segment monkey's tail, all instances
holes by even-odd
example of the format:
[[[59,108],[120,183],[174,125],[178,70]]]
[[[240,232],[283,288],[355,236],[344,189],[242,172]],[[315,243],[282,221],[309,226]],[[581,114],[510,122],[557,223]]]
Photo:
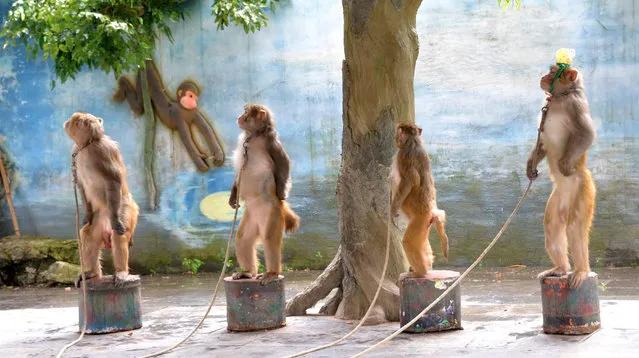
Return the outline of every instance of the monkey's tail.
[[[286,201],[282,201],[282,212],[284,223],[286,233],[293,233],[299,228],[300,220],[299,216],[291,209],[289,205]]]
[[[445,228],[446,214],[444,210],[434,208],[432,212],[433,216],[433,221],[435,225],[435,228],[440,238],[441,248],[446,262],[448,262],[448,251],[449,247],[447,233],[446,235]]]

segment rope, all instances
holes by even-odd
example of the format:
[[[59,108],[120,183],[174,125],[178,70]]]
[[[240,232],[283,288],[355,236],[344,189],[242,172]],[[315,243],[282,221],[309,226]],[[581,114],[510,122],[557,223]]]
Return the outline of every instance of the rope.
[[[210,312],[217,296],[220,284],[223,281],[229,256],[231,243],[236,223],[239,206],[235,210],[232,227],[230,233],[229,238],[226,249],[225,257],[222,270],[214,291],[214,293],[206,312],[197,325],[183,340],[166,349],[147,355],[140,357],[145,358],[155,357],[161,355],[170,351],[176,348],[185,342],[199,329]],[[238,183],[238,194],[239,192],[239,181]]]
[[[434,301],[418,314],[416,317],[386,338],[365,350],[351,357],[352,358],[358,357],[377,348],[386,342],[392,339],[398,335],[416,322],[427,312],[439,302],[459,284],[483,259],[493,246],[494,246],[510,223],[530,191],[534,178],[530,180],[524,193],[511,214],[505,223],[495,237],[477,259],[473,263],[473,264],[464,271],[457,280]],[[543,130],[544,125],[548,108],[547,103],[542,109],[542,116],[540,125],[538,129],[537,141],[534,150],[532,154],[533,164],[536,165],[537,152],[540,146],[540,135]],[[535,168],[535,174],[538,174],[537,170]]]
[[[251,138],[250,136],[245,139],[243,144],[244,154],[244,162],[238,174],[236,185],[238,204],[235,209],[232,225],[230,232],[225,254],[222,271],[215,287],[213,296],[204,315],[194,329],[181,341],[166,349],[147,355],[140,357],[141,358],[149,358],[158,356],[168,352],[176,348],[188,340],[199,329],[210,312],[217,296],[220,285],[224,278],[229,257],[231,244],[235,228],[239,206],[240,184],[240,180],[242,172],[247,161],[248,153],[248,144]]]
[[[77,182],[76,157],[83,148],[79,148],[78,151],[72,154],[72,172],[74,187],[74,193],[76,212],[76,234],[78,242],[79,258],[81,273],[81,279],[83,295],[83,310],[84,318],[80,336],[75,340],[62,348],[57,355],[56,358],[60,358],[67,349],[81,341],[85,334],[87,321],[87,306],[86,283],[86,279],[83,258],[83,244],[80,235],[80,230],[79,207],[77,191]]]
[[[390,249],[391,229],[391,215],[390,204],[392,201],[392,193],[389,194],[389,210],[387,226],[387,232],[386,245],[385,258],[381,276],[376,292],[370,305],[364,316],[356,327],[343,337],[331,343],[317,347],[286,357],[289,358],[298,357],[334,346],[345,340],[352,335],[362,327],[372,310],[379,296],[383,283],[388,265]]]

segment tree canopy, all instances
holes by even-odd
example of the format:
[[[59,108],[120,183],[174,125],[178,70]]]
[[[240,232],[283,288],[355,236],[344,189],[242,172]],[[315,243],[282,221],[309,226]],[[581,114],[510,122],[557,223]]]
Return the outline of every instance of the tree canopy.
[[[3,50],[9,45],[25,45],[28,59],[34,59],[41,54],[44,59],[52,58],[56,76],[62,83],[75,76],[85,66],[92,70],[99,69],[107,73],[113,71],[117,77],[124,71],[144,65],[144,60],[151,57],[158,37],[164,35],[173,43],[173,39],[169,24],[184,20],[189,14],[186,0],[19,0],[13,3],[8,13],[0,36],[4,39]],[[242,26],[246,33],[260,29],[267,24],[268,18],[263,11],[269,8],[274,9],[277,0],[214,0],[211,7],[218,29],[222,30],[231,24]],[[55,79],[51,85],[55,87]]]

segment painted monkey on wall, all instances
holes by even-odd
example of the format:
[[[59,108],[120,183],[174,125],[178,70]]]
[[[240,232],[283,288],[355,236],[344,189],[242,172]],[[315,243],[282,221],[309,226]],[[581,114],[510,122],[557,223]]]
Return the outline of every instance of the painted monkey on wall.
[[[266,106],[257,104],[245,105],[245,112],[237,119],[238,127],[244,131],[239,137],[237,149],[234,153],[234,163],[237,175],[232,188],[229,204],[233,209],[238,207],[240,198],[245,201],[245,209],[238,228],[235,247],[238,261],[244,271],[233,275],[233,279],[252,278],[257,275],[258,261],[256,253],[256,245],[261,241],[263,245],[267,271],[259,277],[263,285],[276,279],[281,271],[281,251],[283,231],[294,232],[299,226],[300,219],[291,209],[286,201],[291,184],[290,175],[290,159],[278,139],[273,114]]]
[[[211,169],[207,160],[211,159],[214,166],[219,167],[223,165],[225,157],[221,138],[197,108],[197,102],[200,91],[199,87],[192,81],[183,81],[176,90],[177,100],[173,100],[167,95],[157,70],[153,61],[147,59],[145,71],[150,98],[155,112],[158,117],[170,130],[178,132],[187,152],[200,172],[205,172]],[[144,113],[144,108],[142,94],[142,70],[138,72],[135,87],[127,77],[120,77],[117,89],[113,96],[114,101],[120,102],[126,99],[134,113],[140,115]],[[194,126],[203,136],[210,150],[204,150],[194,138],[192,130]]]
[[[104,247],[113,249],[113,259],[115,270],[114,280],[116,285],[136,279],[137,276],[129,275],[129,248],[132,244],[133,236],[138,220],[139,208],[128,189],[126,168],[117,143],[105,134],[102,119],[85,112],[75,112],[64,124],[64,130],[75,143],[72,153],[77,153],[76,158],[78,188],[84,208],[83,226],[80,233],[83,249],[81,253],[85,267],[85,279],[102,278],[100,258],[100,250]],[[80,287],[81,274],[76,281],[76,286]]]
[[[413,272],[408,272],[407,277],[417,277],[424,276],[432,267],[433,258],[432,249],[429,242],[429,234],[431,226],[434,223],[439,236],[443,255],[447,260],[448,254],[448,239],[445,229],[446,212],[437,208],[436,199],[436,192],[430,166],[430,160],[421,138],[422,129],[407,121],[396,124],[395,143],[398,150],[391,167],[391,216],[395,218],[400,210],[408,217],[408,224],[402,242],[405,253]]]
[[[589,260],[589,233],[594,214],[596,190],[592,175],[586,166],[587,151],[595,139],[596,135],[584,89],[583,76],[575,68],[567,67],[556,81],[549,101],[545,122],[541,128],[540,145],[534,161],[532,152],[527,163],[527,177],[532,180],[537,177],[537,165],[546,157],[550,176],[553,183],[553,189],[547,203],[544,220],[545,242],[546,249],[555,266],[539,275],[540,280],[548,276],[560,276],[570,271],[568,252],[569,248],[574,262],[574,271],[569,274],[569,287],[573,289],[580,287],[590,271]],[[541,78],[540,85],[544,91],[550,91],[556,74],[561,68],[554,64],[548,73]]]

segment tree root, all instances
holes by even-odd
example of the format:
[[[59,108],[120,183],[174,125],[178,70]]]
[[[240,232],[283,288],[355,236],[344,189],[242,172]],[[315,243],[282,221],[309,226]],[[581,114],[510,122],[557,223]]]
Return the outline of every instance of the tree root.
[[[287,316],[296,316],[305,315],[307,309],[315,305],[321,299],[325,297],[336,287],[340,287],[344,273],[343,270],[341,252],[341,245],[335,257],[329,265],[319,277],[309,286],[288,302],[286,306],[286,312]],[[335,305],[335,310],[341,299],[341,293],[339,299]],[[336,301],[334,296],[329,303]]]
[[[327,301],[319,311],[321,315],[333,316],[336,313],[340,303],[341,303],[343,297],[342,292],[342,288],[338,287],[334,294],[329,297]]]

